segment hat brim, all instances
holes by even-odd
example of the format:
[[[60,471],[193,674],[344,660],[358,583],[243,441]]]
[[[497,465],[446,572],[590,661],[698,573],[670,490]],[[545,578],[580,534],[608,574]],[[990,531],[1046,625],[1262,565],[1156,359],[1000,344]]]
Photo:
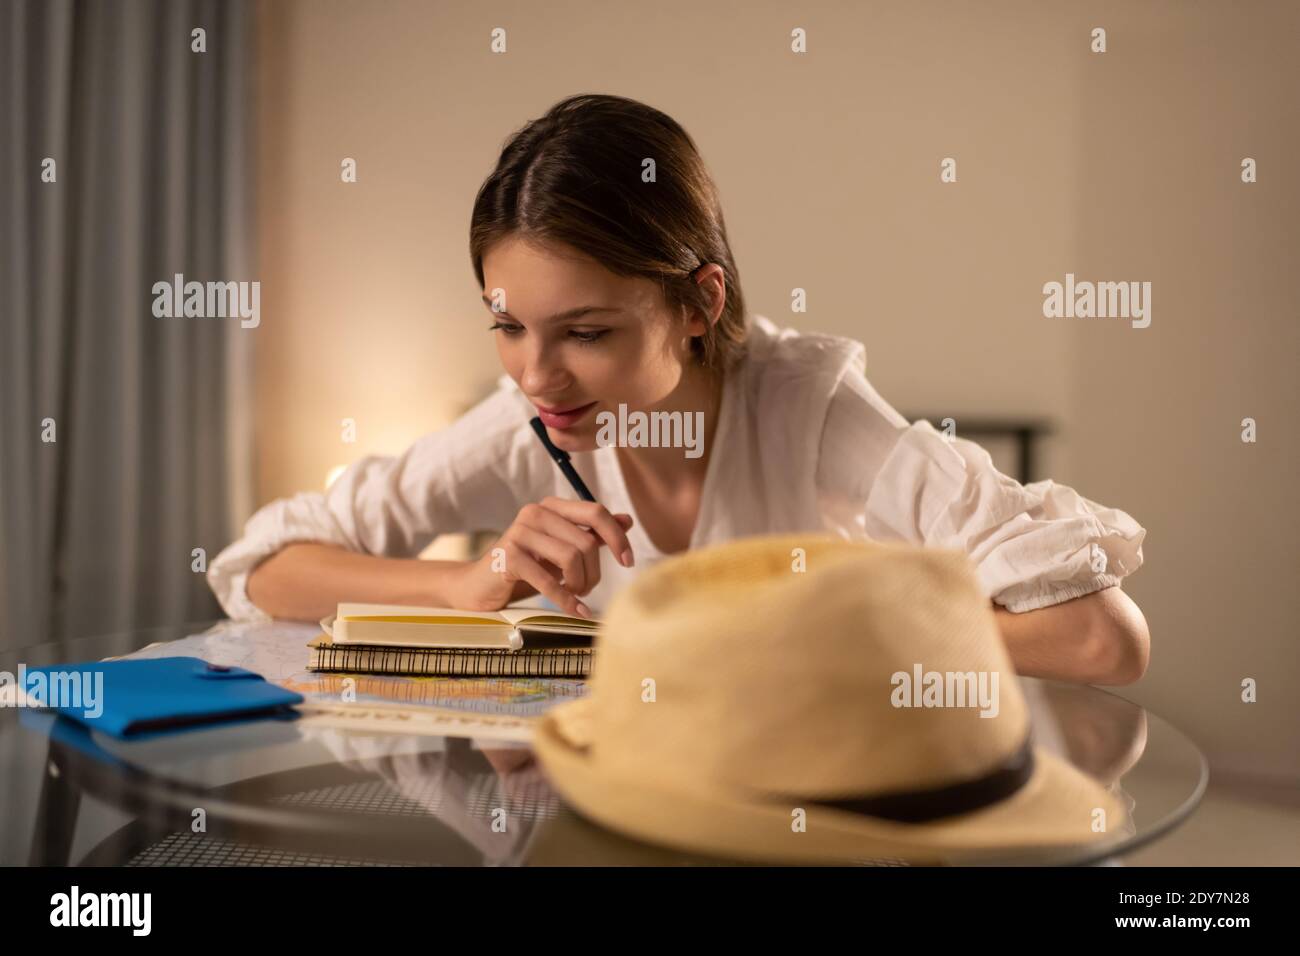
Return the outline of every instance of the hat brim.
[[[746,862],[841,863],[887,858],[923,863],[973,863],[1020,859],[1030,863],[1042,851],[1061,850],[1054,862],[1091,851],[1099,853],[1126,834],[1127,813],[1121,802],[1108,790],[1052,753],[1035,747],[1035,770],[1029,781],[1011,797],[989,807],[927,823],[908,824],[804,803],[803,831],[793,828],[795,805],[759,802],[748,795],[695,786],[689,779],[665,784],[649,772],[632,777],[626,772],[602,766],[586,749],[568,740],[559,725],[566,718],[582,720],[590,700],[581,699],[550,710],[536,724],[533,746],[549,781],[574,809],[596,823],[639,840]],[[1097,809],[1105,810],[1106,832],[1092,832]]]

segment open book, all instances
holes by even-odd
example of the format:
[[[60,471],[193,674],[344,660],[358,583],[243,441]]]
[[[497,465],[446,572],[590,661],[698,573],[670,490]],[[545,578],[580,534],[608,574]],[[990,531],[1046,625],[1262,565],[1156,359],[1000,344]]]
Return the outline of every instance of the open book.
[[[353,603],[340,603],[336,614],[321,621],[321,625],[333,645],[360,645],[390,647],[525,650],[564,647],[590,647],[599,627],[599,622],[540,607],[509,607],[498,611],[482,612],[445,608]]]

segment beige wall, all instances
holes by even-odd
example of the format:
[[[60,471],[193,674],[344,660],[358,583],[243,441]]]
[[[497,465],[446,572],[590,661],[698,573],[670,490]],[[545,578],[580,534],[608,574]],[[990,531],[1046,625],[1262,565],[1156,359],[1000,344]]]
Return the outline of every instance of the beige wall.
[[[798,11],[783,3],[348,3],[315,0],[262,5],[261,248],[264,316],[258,339],[259,494],[262,501],[320,484],[329,468],[367,452],[393,452],[453,419],[500,375],[466,251],[471,202],[506,136],[564,96],[585,90],[629,95],[668,111],[692,133],[718,181],[750,309],[797,327],[855,336],[867,344],[869,378],[897,408],[963,416],[1045,414],[1063,428],[1042,462],[1049,474],[1094,499],[1130,511],[1148,530],[1145,567],[1126,584],[1153,628],[1153,661],[1146,679],[1125,691],[1197,738],[1222,771],[1300,777],[1296,571],[1295,320],[1288,279],[1297,261],[1297,189],[1287,164],[1297,155],[1297,68],[1286,62],[1300,25],[1297,4],[1154,3],[1090,5],[1087,11],[1031,2],[989,5],[820,3]],[[1153,326],[1137,331],[1118,321],[1043,319],[1041,285],[1068,272],[1090,279],[1153,281]],[[1241,185],[1237,165],[1247,154],[1259,160],[1261,183]],[[1237,423],[1248,414],[1260,421],[1260,443],[1242,445]],[[1260,703],[1237,702],[1244,676],[1260,680]],[[489,30],[507,28],[509,53],[488,53]],[[1091,27],[1107,28],[1109,53],[1088,52]],[[939,184],[938,161],[957,158],[958,183]],[[809,54],[789,53],[790,29],[808,30]],[[358,159],[359,183],[339,183],[341,158]],[[809,313],[789,314],[791,288],[808,290]],[[339,420],[357,419],[358,443],[341,443]]]
[[[1293,283],[1300,262],[1300,192],[1289,166],[1300,153],[1300,4],[1199,4],[1185,5],[1200,15],[1175,14],[1165,4],[1150,5],[1114,43],[1104,72],[1079,64],[1074,72],[1084,93],[1072,110],[1077,124],[1096,133],[1083,142],[1073,220],[1083,275],[1148,278],[1153,282],[1154,319],[1149,329],[1079,328],[1071,347],[1072,476],[1100,500],[1121,502],[1150,530],[1145,565],[1129,589],[1152,623],[1154,664],[1133,697],[1186,729],[1209,750],[1215,771],[1300,777],[1300,576],[1296,438],[1298,329]],[[1250,186],[1240,182],[1241,159],[1256,158],[1261,180]],[[1258,703],[1240,703],[1240,682],[1247,676],[1259,681]],[[1240,421],[1249,415],[1258,422],[1258,443],[1242,444]]]

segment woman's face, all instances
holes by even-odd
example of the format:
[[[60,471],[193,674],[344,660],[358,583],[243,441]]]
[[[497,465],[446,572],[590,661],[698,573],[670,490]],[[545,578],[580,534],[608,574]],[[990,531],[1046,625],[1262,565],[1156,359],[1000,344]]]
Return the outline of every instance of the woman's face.
[[[688,337],[704,333],[702,319],[684,325],[667,307],[658,284],[649,279],[619,277],[577,251],[561,247],[540,247],[509,237],[493,245],[484,256],[485,302],[491,319],[500,327],[493,331],[502,366],[537,409],[568,410],[591,404],[575,420],[542,418],[556,447],[572,452],[596,449],[597,415],[604,410],[617,415],[620,403],[627,405],[627,411],[656,409],[678,388],[691,359]],[[493,300],[499,297],[501,311],[491,312]]]

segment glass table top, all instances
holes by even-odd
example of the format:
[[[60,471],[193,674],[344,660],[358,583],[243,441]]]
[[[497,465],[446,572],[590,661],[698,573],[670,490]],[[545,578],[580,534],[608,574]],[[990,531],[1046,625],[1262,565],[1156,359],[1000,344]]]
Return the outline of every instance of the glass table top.
[[[399,732],[339,726],[309,714],[214,725],[126,741],[88,730],[71,720],[32,708],[0,707],[0,864],[189,865],[727,865],[733,862],[645,844],[590,822],[570,809],[549,783],[526,742],[481,739],[428,731],[415,723]],[[1132,702],[1095,687],[1020,678],[1030,709],[1035,745],[1054,753],[1114,792],[1130,810],[1123,829],[1084,847],[1038,851],[985,860],[993,864],[1074,865],[1110,862],[1169,831],[1192,812],[1204,792],[1209,773],[1200,749],[1169,723]],[[147,656],[185,655],[252,670],[314,698],[337,694],[338,677],[306,674],[306,643],[320,632],[316,625],[219,621],[136,630],[56,644],[35,644],[0,654],[0,671],[91,661],[141,652]],[[511,711],[537,713],[560,698],[583,693],[580,681],[496,681],[484,694],[484,680],[416,679],[430,702],[481,713],[499,700],[536,701]],[[901,859],[880,858],[858,861],[864,865],[909,865]],[[352,707],[367,707],[365,693]]]

